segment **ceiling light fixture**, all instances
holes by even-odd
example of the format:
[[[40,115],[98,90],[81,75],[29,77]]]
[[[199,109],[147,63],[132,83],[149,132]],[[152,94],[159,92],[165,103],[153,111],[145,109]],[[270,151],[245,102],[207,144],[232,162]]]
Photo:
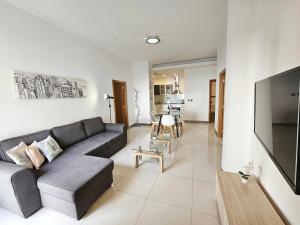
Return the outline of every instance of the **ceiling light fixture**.
[[[151,44],[157,44],[161,41],[160,40],[158,36],[150,36],[146,38],[146,43]]]

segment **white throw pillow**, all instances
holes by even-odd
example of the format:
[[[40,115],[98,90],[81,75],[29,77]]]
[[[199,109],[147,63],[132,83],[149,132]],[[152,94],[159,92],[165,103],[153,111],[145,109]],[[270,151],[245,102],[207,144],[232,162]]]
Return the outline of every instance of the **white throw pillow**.
[[[18,165],[30,168],[33,168],[33,165],[31,161],[27,155],[26,152],[27,145],[23,142],[22,141],[19,145],[7,151],[6,152],[7,155]]]
[[[42,141],[37,143],[40,150],[48,160],[50,162],[59,155],[62,151],[62,150],[55,140],[49,135],[46,139]]]

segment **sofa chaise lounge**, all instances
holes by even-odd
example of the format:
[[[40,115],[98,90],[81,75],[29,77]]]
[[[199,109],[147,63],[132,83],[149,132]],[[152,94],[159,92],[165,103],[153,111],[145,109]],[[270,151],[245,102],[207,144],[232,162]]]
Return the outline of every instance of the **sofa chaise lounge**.
[[[88,119],[62,126],[18,137],[8,139],[0,142],[0,206],[27,218],[32,214],[43,206],[48,207],[75,218],[80,219],[92,204],[105,190],[109,188],[113,181],[112,173],[113,167],[113,161],[108,158],[121,149],[127,144],[127,131],[124,124],[115,124],[103,123],[101,116],[96,118]],[[47,162],[38,170],[30,169],[14,164],[5,152],[19,144],[22,141],[29,145],[34,141],[41,141],[50,135],[53,137],[64,151],[51,162]]]

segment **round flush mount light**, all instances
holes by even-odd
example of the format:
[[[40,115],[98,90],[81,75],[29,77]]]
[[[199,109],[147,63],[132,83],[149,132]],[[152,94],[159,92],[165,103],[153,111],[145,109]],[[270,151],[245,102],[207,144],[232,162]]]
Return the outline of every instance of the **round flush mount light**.
[[[151,44],[157,44],[161,41],[160,40],[158,36],[150,36],[146,38],[146,43]]]

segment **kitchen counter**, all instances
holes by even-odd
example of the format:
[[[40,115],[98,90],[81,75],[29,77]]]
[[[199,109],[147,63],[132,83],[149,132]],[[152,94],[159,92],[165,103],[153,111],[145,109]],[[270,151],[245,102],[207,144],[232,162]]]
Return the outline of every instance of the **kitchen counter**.
[[[172,105],[177,105],[186,104],[184,102],[182,103],[155,103],[155,105],[169,105],[167,104]]]

